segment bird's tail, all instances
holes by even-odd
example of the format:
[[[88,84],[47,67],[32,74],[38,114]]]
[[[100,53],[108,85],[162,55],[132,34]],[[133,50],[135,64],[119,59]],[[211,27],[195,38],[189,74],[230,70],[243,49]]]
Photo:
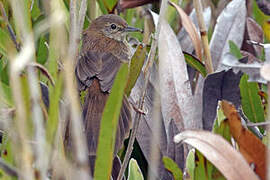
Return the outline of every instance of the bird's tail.
[[[97,79],[94,79],[91,85],[88,90],[88,94],[86,96],[83,108],[83,118],[88,147],[89,153],[89,160],[92,174],[94,172],[94,167],[98,142],[98,139],[102,114],[109,94],[101,91],[99,83]],[[122,105],[119,118],[116,137],[115,141],[115,145],[114,156],[119,151],[123,144],[123,142],[128,136],[130,128],[131,122],[131,116],[130,105],[126,97],[124,96]]]

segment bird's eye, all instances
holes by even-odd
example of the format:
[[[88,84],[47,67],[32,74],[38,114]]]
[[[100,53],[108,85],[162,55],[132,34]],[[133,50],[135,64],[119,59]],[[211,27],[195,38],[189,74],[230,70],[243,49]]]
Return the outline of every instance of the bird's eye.
[[[111,29],[116,29],[116,25],[115,24],[111,24]]]

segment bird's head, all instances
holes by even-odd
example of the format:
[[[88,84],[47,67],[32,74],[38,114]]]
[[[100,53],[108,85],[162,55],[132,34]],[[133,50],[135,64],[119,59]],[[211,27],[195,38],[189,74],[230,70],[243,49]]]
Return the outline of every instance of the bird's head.
[[[104,36],[111,38],[118,41],[124,41],[125,38],[127,33],[130,32],[142,32],[142,30],[140,29],[128,26],[127,22],[122,18],[119,16],[111,14],[107,15],[103,15],[97,18],[91,23],[90,28],[91,29],[96,31],[100,31]]]

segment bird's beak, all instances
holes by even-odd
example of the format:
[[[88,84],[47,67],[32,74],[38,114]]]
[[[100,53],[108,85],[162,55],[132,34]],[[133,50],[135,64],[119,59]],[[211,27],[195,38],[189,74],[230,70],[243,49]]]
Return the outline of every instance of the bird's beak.
[[[143,30],[142,30],[138,28],[127,26],[129,27],[127,27],[123,30],[126,32],[139,32],[143,33]]]

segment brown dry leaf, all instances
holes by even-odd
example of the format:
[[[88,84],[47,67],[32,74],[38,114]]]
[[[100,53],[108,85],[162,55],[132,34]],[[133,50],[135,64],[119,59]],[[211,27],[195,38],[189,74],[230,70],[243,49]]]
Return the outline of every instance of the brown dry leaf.
[[[46,68],[42,65],[38,63],[34,62],[30,63],[28,65],[36,68],[41,71],[41,73],[47,77],[53,86],[55,85],[55,83],[52,76]]]
[[[158,41],[159,70],[159,78],[161,101],[161,107],[167,134],[169,125],[171,119],[173,119],[178,129],[181,131],[185,128],[189,129],[193,129],[197,128],[200,121],[194,118],[193,115],[195,110],[194,107],[193,98],[187,72],[186,63],[180,45],[174,32],[166,21],[165,19],[161,23],[161,29]]]
[[[176,143],[183,141],[194,147],[200,151],[209,161],[213,163],[228,180],[238,180],[242,179],[249,180],[258,180],[258,178],[249,166],[241,154],[237,151],[224,139],[220,136],[207,131],[195,131],[188,130],[190,131],[185,131],[177,135],[176,135],[174,139]]]
[[[235,139],[239,146],[240,151],[249,164],[252,163],[255,165],[255,172],[259,175],[262,180],[266,179],[266,156],[267,150],[266,146],[262,143],[260,139],[258,138],[252,133],[247,129],[242,126],[240,117],[239,116],[234,106],[235,105],[233,105],[226,101],[222,101],[222,108],[226,117],[228,118],[229,125],[230,127],[230,131],[234,139]]]
[[[260,57],[262,53],[262,47],[257,45],[254,45],[247,43],[247,40],[252,40],[261,43],[263,43],[263,31],[261,27],[256,23],[256,21],[249,17],[247,17],[246,22],[245,32],[243,44],[241,49],[253,54],[255,56]]]
[[[239,62],[250,64],[251,64],[255,61],[260,62],[262,61],[256,57],[251,53],[247,51],[241,50],[241,53],[244,58],[243,60],[247,60],[247,62],[239,60],[241,61]]]
[[[243,39],[245,25],[246,13],[246,6],[245,1],[241,0],[233,0],[227,5],[219,16],[212,35],[211,41],[209,46],[210,46],[212,61],[214,70],[217,71],[218,67],[222,66],[222,60],[224,55],[230,52],[228,40],[233,40],[235,44],[239,47],[241,46]],[[195,119],[202,119],[202,93],[204,80],[200,75],[199,77],[197,87],[195,90],[194,101],[195,101],[196,109],[194,116]],[[220,71],[224,69],[219,69]]]
[[[188,33],[191,39],[194,46],[197,57],[199,59],[202,61],[202,53],[201,40],[199,35],[197,31],[195,26],[188,16],[178,5],[174,3],[169,1],[170,4],[174,7],[175,7],[179,14],[181,18],[182,24],[185,29]]]
[[[185,28],[181,28],[181,30],[177,33],[177,37],[180,43],[182,50],[191,54],[193,53],[194,49],[194,47],[190,38]],[[210,7],[208,7],[204,9],[203,13],[204,21],[206,25],[207,31],[209,28],[212,15],[212,11]],[[191,13],[190,12],[189,17],[194,24],[199,34],[199,27],[197,18],[196,13],[194,8]]]
[[[168,138],[167,151],[167,156],[171,158],[181,169],[184,169],[184,164],[185,160],[184,155],[184,149],[182,145],[174,143],[174,136],[180,133],[180,132],[175,124],[176,123],[172,120],[171,119],[169,126]]]

